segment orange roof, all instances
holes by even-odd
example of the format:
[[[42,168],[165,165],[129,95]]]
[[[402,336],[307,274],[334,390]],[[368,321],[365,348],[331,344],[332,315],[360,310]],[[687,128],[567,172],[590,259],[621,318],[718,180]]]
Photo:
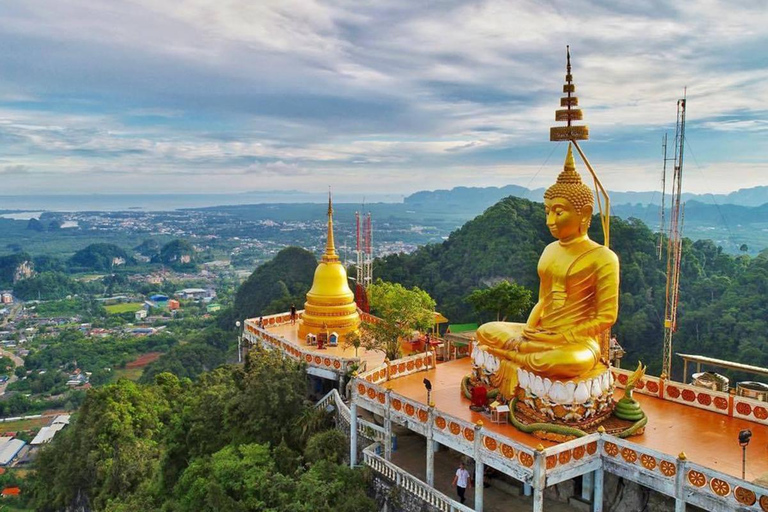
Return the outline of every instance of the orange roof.
[[[20,495],[21,491],[19,487],[8,487],[4,489],[3,489],[1,493],[0,494],[2,494],[2,496],[16,496]]]

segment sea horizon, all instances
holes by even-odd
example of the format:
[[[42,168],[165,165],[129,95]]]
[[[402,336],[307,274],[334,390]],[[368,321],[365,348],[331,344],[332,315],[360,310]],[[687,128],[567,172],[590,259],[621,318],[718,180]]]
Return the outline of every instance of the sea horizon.
[[[270,191],[260,192],[205,194],[86,194],[0,195],[0,212],[6,213],[17,212],[40,212],[125,211],[131,210],[152,211],[170,211],[182,209],[258,204],[299,203],[322,203],[327,201],[327,193],[308,193],[297,191]],[[334,195],[334,201],[340,203],[403,203],[404,194],[383,194],[369,195],[339,193]]]

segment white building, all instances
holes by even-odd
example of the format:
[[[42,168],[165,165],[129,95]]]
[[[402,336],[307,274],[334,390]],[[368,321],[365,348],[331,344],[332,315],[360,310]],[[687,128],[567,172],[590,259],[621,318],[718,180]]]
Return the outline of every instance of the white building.
[[[12,439],[0,445],[0,466],[5,466],[14,460],[14,459],[26,444],[25,442],[19,439]]]
[[[65,423],[55,423],[50,426],[42,427],[38,433],[35,437],[29,444],[33,446],[44,444],[50,442],[58,432],[68,425]],[[69,421],[67,418],[67,422]]]

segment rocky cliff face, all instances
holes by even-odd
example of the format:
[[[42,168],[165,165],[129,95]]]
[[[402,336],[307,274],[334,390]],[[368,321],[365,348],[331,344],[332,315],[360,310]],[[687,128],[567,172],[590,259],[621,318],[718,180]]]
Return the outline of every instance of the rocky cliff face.
[[[20,280],[32,277],[34,274],[33,264],[29,259],[18,264],[18,266],[14,269],[13,278],[13,282],[15,283]]]

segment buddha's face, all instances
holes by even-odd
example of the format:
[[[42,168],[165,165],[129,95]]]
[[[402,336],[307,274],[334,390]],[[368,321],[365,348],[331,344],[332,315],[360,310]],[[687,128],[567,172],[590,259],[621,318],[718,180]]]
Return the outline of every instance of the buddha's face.
[[[566,242],[574,239],[587,232],[591,215],[591,206],[582,207],[582,211],[578,211],[568,199],[556,197],[551,199],[545,199],[546,224],[553,236],[561,241]]]

